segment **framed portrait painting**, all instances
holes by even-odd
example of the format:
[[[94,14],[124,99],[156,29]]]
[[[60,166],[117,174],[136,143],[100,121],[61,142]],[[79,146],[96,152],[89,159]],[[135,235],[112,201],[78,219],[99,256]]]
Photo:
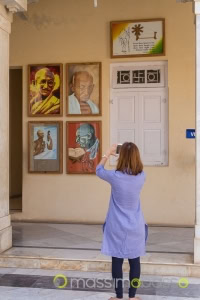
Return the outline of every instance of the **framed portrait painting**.
[[[147,19],[141,20],[119,21],[114,21],[110,23],[111,39],[111,58],[130,57],[160,56],[165,55],[165,20],[161,18],[159,19]]]
[[[67,110],[67,116],[78,116],[82,115],[87,116],[101,116],[101,62],[96,63],[70,63],[66,65],[66,84],[67,90],[66,88],[67,106],[66,104]]]
[[[33,121],[35,122],[28,122],[28,169],[29,173],[63,173],[63,123],[58,121],[47,121],[39,122]]]
[[[41,64],[39,65],[29,65],[28,68],[28,115],[36,117],[55,116],[62,116],[63,114],[63,80],[63,64]]]
[[[66,125],[67,129],[66,131],[67,139],[67,173],[74,174],[95,174],[96,167],[101,159],[101,121],[77,121],[73,122],[67,122]]]

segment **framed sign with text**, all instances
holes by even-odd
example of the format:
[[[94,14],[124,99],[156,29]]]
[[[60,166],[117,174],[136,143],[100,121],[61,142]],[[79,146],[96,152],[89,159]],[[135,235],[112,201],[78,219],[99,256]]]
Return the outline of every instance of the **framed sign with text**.
[[[165,20],[161,18],[159,19],[136,20],[134,21],[114,21],[110,23],[111,29],[111,57],[114,58],[127,57],[131,57],[160,56],[165,55]]]

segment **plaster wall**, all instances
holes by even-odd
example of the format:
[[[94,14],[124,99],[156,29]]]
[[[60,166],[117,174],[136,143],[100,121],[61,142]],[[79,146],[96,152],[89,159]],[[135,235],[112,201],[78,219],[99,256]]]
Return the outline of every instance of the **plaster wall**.
[[[40,2],[28,6],[28,12],[24,17],[15,15],[12,27],[10,50],[10,66],[23,66],[23,212],[13,215],[13,219],[18,220],[69,222],[96,223],[103,222],[108,207],[110,188],[108,184],[91,175],[66,175],[66,143],[65,120],[102,120],[103,153],[109,145],[109,73],[110,63],[123,61],[168,60],[169,104],[169,167],[145,167],[147,178],[141,197],[143,210],[146,220],[149,224],[193,225],[195,216],[195,141],[185,139],[185,128],[194,128],[195,124],[195,33],[194,16],[191,3],[179,4],[174,0],[98,0],[98,8],[93,8],[93,0],[75,0],[71,1],[61,0],[40,0]],[[28,174],[28,168],[27,121],[40,119],[27,117],[27,65],[37,63],[96,62],[94,61],[102,61],[102,79],[103,113],[102,117],[81,117],[71,118],[64,116],[60,118],[48,118],[48,120],[64,120],[64,172],[60,175],[42,175]],[[117,20],[159,18],[165,18],[166,30],[166,56],[145,58],[110,59],[109,21]],[[64,101],[64,115],[66,110],[66,105]],[[64,100],[65,95],[65,82],[64,84]]]

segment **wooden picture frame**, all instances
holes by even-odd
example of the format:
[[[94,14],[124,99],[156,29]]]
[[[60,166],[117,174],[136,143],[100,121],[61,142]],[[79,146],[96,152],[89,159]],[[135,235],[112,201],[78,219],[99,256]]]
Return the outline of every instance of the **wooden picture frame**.
[[[66,102],[67,116],[102,116],[102,67],[101,62],[92,62],[90,63],[70,63],[66,64]]]
[[[96,174],[96,167],[101,159],[102,153],[102,125],[101,121],[70,121],[66,123],[66,142],[67,140],[66,163],[67,167],[66,168],[68,174]]]
[[[28,124],[28,172],[31,173],[63,173],[63,122],[59,121],[29,121]]]
[[[28,117],[56,117],[63,116],[63,64],[57,64],[51,63],[53,64],[34,64],[28,65]]]
[[[147,19],[120,21],[112,21],[110,24],[110,30],[111,52],[111,58],[139,57],[157,56],[161,56],[165,55],[165,18],[158,18],[156,19]]]

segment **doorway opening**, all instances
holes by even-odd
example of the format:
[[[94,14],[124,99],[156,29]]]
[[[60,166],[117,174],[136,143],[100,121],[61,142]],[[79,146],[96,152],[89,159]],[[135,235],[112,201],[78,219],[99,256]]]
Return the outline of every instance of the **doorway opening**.
[[[22,211],[22,101],[22,67],[15,68],[10,68],[9,73],[9,80],[10,84],[9,89],[9,175],[9,201],[10,213],[13,213],[17,211]]]

